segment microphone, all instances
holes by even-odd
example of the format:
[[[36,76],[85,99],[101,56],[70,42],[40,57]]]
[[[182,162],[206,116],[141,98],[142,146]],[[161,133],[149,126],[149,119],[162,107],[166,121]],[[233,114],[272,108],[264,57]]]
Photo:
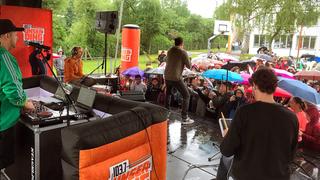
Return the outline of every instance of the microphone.
[[[38,43],[27,41],[26,44],[37,48],[40,49],[49,50],[52,49],[48,46],[42,45]]]

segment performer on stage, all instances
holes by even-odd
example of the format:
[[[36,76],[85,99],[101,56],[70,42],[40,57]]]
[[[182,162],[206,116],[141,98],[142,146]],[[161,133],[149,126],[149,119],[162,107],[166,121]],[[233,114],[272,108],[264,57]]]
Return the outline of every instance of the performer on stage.
[[[178,90],[181,94],[183,98],[182,105],[182,109],[181,113],[182,123],[184,125],[192,124],[194,121],[188,117],[188,113],[187,113],[189,106],[190,95],[188,91],[188,89],[186,85],[183,81],[182,76],[183,69],[186,67],[190,69],[191,68],[191,64],[189,60],[187,52],[183,49],[183,40],[180,36],[174,39],[176,45],[169,49],[168,53],[167,54],[166,66],[164,74],[166,87],[167,87],[166,92],[166,108],[169,109],[170,107],[171,90],[174,88]]]
[[[14,144],[15,138],[14,127],[20,116],[20,111],[23,107],[26,110],[35,110],[32,102],[28,101],[25,93],[22,86],[22,75],[20,69],[16,60],[14,56],[8,51],[16,47],[16,43],[18,39],[17,35],[17,31],[23,31],[23,28],[18,28],[8,19],[0,19],[0,170],[8,166],[14,162]]]
[[[64,82],[69,83],[77,84],[78,85],[82,84],[86,86],[91,86],[95,84],[95,80],[91,78],[87,77],[84,76],[83,71],[83,63],[81,59],[83,53],[83,49],[80,47],[74,47],[71,52],[72,56],[65,59],[64,70]]]

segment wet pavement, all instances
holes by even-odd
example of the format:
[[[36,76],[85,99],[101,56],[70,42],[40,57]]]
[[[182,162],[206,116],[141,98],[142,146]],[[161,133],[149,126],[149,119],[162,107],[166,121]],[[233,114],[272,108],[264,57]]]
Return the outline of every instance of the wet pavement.
[[[218,163],[220,158],[219,149],[215,144],[219,144],[222,140],[220,131],[217,125],[210,121],[210,119],[205,119],[190,115],[190,118],[195,120],[194,124],[188,125],[181,125],[181,118],[177,111],[172,111],[169,118],[169,135],[167,163],[167,180],[180,180],[184,179],[189,180],[207,180],[215,178],[216,171]],[[212,161],[208,161],[208,159],[215,155]]]
[[[168,140],[167,167],[167,180],[207,180],[214,179],[221,155],[218,146],[222,140],[221,132],[217,124],[213,123],[212,119],[208,118],[202,118],[195,116],[189,114],[190,118],[196,121],[190,125],[181,125],[181,117],[177,110],[171,110],[169,119]],[[313,166],[304,161],[305,164],[299,162],[304,169],[298,171],[307,171],[309,175],[315,174],[318,172],[313,170],[315,166],[320,167],[320,156],[309,157],[308,160],[315,164]],[[308,179],[298,175],[291,180]],[[212,158],[211,162],[208,158]]]

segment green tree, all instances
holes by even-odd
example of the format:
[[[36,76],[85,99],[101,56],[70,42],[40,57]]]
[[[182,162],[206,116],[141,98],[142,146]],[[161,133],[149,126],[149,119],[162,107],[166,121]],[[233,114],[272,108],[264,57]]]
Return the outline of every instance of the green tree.
[[[141,12],[141,13],[137,16],[139,20],[138,23],[141,28],[142,33],[141,40],[142,44],[142,48],[148,51],[148,53],[151,53],[151,50],[152,40],[156,35],[160,33],[161,15],[162,15],[161,10],[161,8],[159,0],[141,0],[141,1],[137,9]]]
[[[219,6],[219,7],[216,8],[214,12],[213,18],[217,20],[221,20],[230,21],[231,10],[230,5],[231,7],[231,1],[229,0],[227,1]]]
[[[278,37],[283,34],[288,34],[288,33],[292,34],[293,32],[297,30],[298,26],[311,26],[316,24],[320,15],[319,7],[315,6],[313,2],[311,1],[298,0],[292,1],[282,0],[278,0],[275,5],[273,12],[266,16],[266,22],[263,28],[267,31],[269,48],[272,49],[272,43],[276,37]]]
[[[156,53],[160,49],[167,49],[173,44],[172,39],[178,36],[182,36],[185,40],[185,45],[188,50],[197,49],[203,49],[207,47],[207,39],[212,34],[213,26],[213,19],[205,19],[199,16],[191,14],[187,6],[187,0],[125,0],[122,24],[136,24],[140,26],[141,30],[141,52],[146,51],[150,53]],[[119,10],[122,0],[63,0],[59,1],[51,0],[45,0],[45,7],[53,10],[54,47],[58,49],[61,45],[65,50],[69,50],[74,46],[81,46],[90,50],[91,55],[96,56],[103,56],[104,48],[104,34],[100,33],[95,30],[95,17],[96,11]],[[114,35],[108,35],[108,54],[113,56],[116,39]]]
[[[53,19],[52,17],[53,23],[53,49],[56,50],[61,46],[62,47],[64,47],[65,43],[64,42],[65,38],[67,35],[67,28],[65,18],[65,14],[67,10],[67,7],[68,1],[66,0],[55,1],[53,0],[42,1],[42,6],[45,8],[51,9],[53,12]]]
[[[230,6],[225,10],[230,12],[234,17],[234,21],[236,21],[236,25],[241,28],[243,36],[242,47],[242,53],[248,53],[249,47],[249,42],[250,34],[254,28],[259,28],[262,32],[266,31],[268,35],[269,42],[269,46],[271,46],[271,43],[279,34],[287,32],[294,32],[298,26],[305,23],[307,26],[313,24],[318,20],[319,16],[319,6],[315,4],[315,0],[311,0],[307,1],[303,0],[231,0]],[[219,10],[217,15],[222,16],[226,16]]]

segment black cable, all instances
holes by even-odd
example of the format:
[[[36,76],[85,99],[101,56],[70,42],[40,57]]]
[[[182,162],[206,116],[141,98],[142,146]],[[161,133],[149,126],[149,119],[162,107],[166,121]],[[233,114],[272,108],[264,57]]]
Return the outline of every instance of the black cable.
[[[149,134],[147,130],[147,125],[146,125],[144,120],[143,117],[142,117],[135,111],[131,109],[132,110],[128,110],[136,114],[139,119],[139,121],[140,119],[144,127],[145,132],[146,132],[149,144],[149,146],[151,153],[152,161],[153,159],[153,152],[150,139],[149,136]],[[156,170],[154,160],[152,163],[153,169],[154,169],[157,180],[159,180],[159,178]]]

